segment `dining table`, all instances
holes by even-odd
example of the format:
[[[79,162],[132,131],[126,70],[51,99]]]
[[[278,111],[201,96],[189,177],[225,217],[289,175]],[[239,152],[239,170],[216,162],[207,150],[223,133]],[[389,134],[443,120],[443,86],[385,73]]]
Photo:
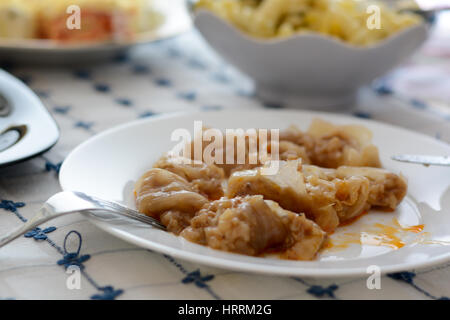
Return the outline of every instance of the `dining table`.
[[[49,151],[30,160],[0,169],[0,234],[4,234],[24,223],[34,215],[48,198],[61,190],[58,175],[62,162],[76,146],[106,129],[131,121],[170,113],[204,111],[281,109],[294,108],[277,101],[261,101],[256,94],[252,80],[237,70],[212,50],[194,29],[176,37],[138,46],[103,63],[68,63],[63,66],[36,65],[2,62],[0,67],[17,77],[33,90],[45,105],[59,126],[60,136],[58,143]],[[382,275],[379,288],[370,288],[367,278],[319,278],[275,276],[232,271],[184,261],[166,254],[135,246],[99,229],[80,214],[73,214],[50,221],[0,249],[0,299],[230,299],[234,300],[247,299],[450,299],[450,262],[422,270],[410,270]],[[450,14],[442,14],[436,23],[426,44],[413,56],[393,71],[360,89],[356,104],[333,111],[358,118],[371,119],[401,127],[430,136],[434,139],[450,144]]]

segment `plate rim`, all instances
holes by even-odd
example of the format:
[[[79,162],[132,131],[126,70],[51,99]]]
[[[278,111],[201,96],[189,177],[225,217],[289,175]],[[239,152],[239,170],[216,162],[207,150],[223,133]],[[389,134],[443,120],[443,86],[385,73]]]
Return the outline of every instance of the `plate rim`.
[[[14,50],[48,52],[67,53],[73,53],[91,51],[120,49],[147,44],[163,40],[168,40],[181,35],[184,33],[189,31],[189,27],[185,29],[163,35],[159,35],[149,32],[144,33],[135,39],[135,40],[123,42],[111,42],[109,41],[105,42],[85,43],[69,45],[62,45],[58,43],[43,39],[26,39],[19,41],[5,41],[0,38],[0,50]]]
[[[143,248],[154,250],[161,254],[167,254],[183,260],[223,269],[268,275],[314,277],[327,278],[355,278],[368,276],[366,268],[360,267],[339,269],[327,268],[305,268],[301,266],[295,269],[290,266],[273,266],[261,264],[256,265],[249,262],[229,260],[221,257],[215,257],[211,259],[203,254],[192,252],[188,255],[184,254],[182,250],[174,248],[146,239],[142,239],[135,235],[117,229],[112,225],[98,221],[91,217],[85,215],[89,221],[102,230],[120,239]],[[318,117],[325,115],[339,118],[343,120],[356,120],[361,123],[371,123],[397,130],[420,137],[450,150],[450,144],[443,141],[437,140],[430,136],[401,127],[371,119],[353,118],[351,115],[309,110],[295,110],[291,109],[275,110],[250,110],[236,111],[232,110],[210,111],[201,111],[191,112],[187,111],[159,114],[149,118],[133,120],[110,128],[93,136],[76,147],[71,151],[62,164],[59,174],[59,181],[61,188],[65,191],[69,190],[65,185],[64,173],[72,156],[87,145],[93,143],[99,139],[116,131],[126,130],[128,128],[146,123],[150,124],[160,120],[187,116],[194,117],[195,115],[216,114],[258,113],[274,114],[281,113],[294,113],[298,115],[307,114]],[[384,274],[403,271],[424,269],[450,261],[450,251],[438,257],[420,262],[404,262],[380,267],[380,274]],[[307,263],[311,261],[299,261],[299,263]]]

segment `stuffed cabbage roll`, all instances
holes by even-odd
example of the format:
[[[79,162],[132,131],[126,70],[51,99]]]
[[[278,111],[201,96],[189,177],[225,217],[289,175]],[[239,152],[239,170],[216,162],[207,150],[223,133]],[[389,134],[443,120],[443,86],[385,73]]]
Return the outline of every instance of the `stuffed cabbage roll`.
[[[164,156],[155,163],[154,167],[164,169],[176,174],[189,182],[192,188],[209,199],[212,200],[216,200],[223,196],[224,192],[223,193],[222,183],[225,178],[224,170],[213,164],[207,164],[203,162],[199,163],[195,163],[189,159],[180,157],[168,156]]]
[[[198,193],[188,181],[178,175],[166,170],[158,168],[154,168],[146,172],[137,182],[135,186],[136,204],[138,211],[158,219],[162,213],[173,210],[181,212],[191,216],[205,205],[209,201],[206,197]]]
[[[237,197],[233,199],[223,199],[212,202],[197,213],[191,221],[190,226],[183,230],[180,235],[193,242],[208,246],[215,249],[255,256],[267,252],[279,252],[283,258],[298,260],[310,260],[315,257],[325,238],[325,233],[314,223],[301,214],[297,214],[283,209],[276,203],[272,201],[264,201],[262,196],[252,196],[248,197]]]
[[[266,199],[276,201],[285,209],[299,213],[304,212],[308,218],[312,219],[323,229],[327,232],[332,232],[340,223],[355,217],[370,209],[371,206],[392,210],[400,203],[406,193],[407,185],[404,178],[382,169],[365,167],[361,168],[342,167],[336,170],[332,169],[325,169],[310,165],[302,165],[300,161],[279,161],[279,171],[273,175],[264,175],[261,168],[233,173],[229,179],[228,184],[227,197],[261,194]]]
[[[280,141],[288,141],[304,148],[309,159],[309,163],[322,167],[329,168],[337,168],[344,165],[349,166],[354,166],[381,167],[381,163],[379,157],[377,147],[372,144],[372,132],[363,126],[355,125],[335,125],[319,119],[315,119],[306,133],[294,126],[280,132]]]

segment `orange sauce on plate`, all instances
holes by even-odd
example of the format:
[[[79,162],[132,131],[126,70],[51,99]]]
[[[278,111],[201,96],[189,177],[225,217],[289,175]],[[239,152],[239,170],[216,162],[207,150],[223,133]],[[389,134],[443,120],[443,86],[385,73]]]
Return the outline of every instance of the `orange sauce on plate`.
[[[421,233],[424,228],[424,224],[406,227],[401,225],[395,217],[390,225],[377,223],[364,226],[360,232],[350,232],[337,235],[334,237],[328,238],[322,248],[323,251],[332,250],[342,250],[347,248],[353,244],[361,245],[382,246],[390,247],[395,250],[402,248],[405,244],[403,239],[408,232],[417,233]],[[345,222],[344,226],[354,222],[362,216],[358,216],[349,223]]]

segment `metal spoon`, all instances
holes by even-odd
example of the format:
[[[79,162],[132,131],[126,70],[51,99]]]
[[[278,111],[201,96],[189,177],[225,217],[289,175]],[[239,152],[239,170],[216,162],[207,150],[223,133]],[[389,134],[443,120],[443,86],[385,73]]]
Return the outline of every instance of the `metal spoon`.
[[[78,192],[65,191],[58,193],[50,198],[43,206],[36,215],[19,228],[0,238],[0,248],[15,239],[29,231],[46,222],[55,218],[72,213],[83,212],[88,212],[98,219],[107,220],[115,216],[120,216],[139,221],[143,223],[148,224],[158,229],[165,230],[165,226],[155,219],[131,209],[117,203],[101,199]]]

